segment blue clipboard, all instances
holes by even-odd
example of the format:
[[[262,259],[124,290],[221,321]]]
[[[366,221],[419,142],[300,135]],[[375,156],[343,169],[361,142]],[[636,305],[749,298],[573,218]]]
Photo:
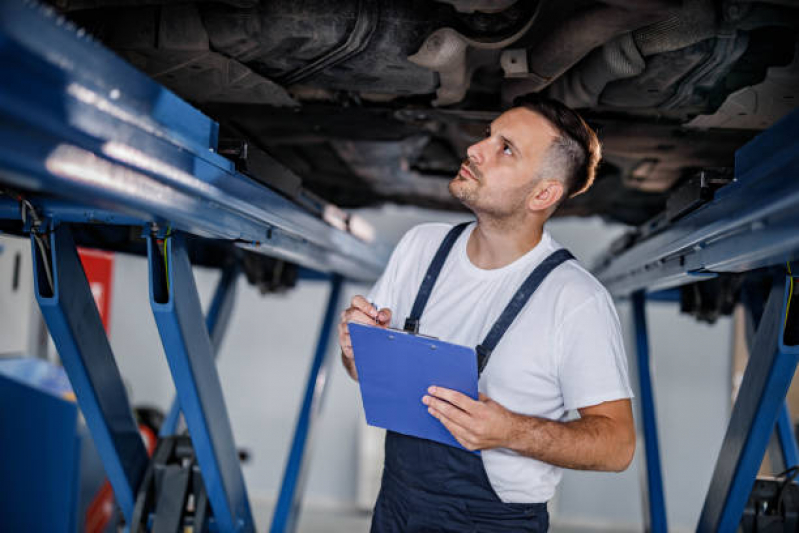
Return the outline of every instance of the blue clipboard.
[[[366,418],[368,424],[404,434],[427,439],[464,449],[438,420],[429,414],[422,400],[429,386],[434,385],[456,390],[474,399],[478,398],[478,381],[475,349],[401,331],[353,323],[348,323]]]

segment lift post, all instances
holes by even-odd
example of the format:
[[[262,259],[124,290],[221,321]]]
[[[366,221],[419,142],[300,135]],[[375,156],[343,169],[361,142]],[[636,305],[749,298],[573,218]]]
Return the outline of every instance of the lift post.
[[[786,309],[791,297],[787,280],[775,278],[764,312],[755,336],[750,357],[733,410],[698,525],[698,532],[732,532],[737,528],[780,412],[783,407],[786,395],[799,359],[799,346],[794,338],[786,338]]]
[[[206,324],[215,357],[218,356],[220,346],[228,325],[235,301],[236,287],[239,271],[239,266],[234,262],[225,267],[217,284],[212,301],[206,316]],[[159,436],[164,437],[173,434],[177,431],[181,413],[179,401],[176,396],[173,402],[169,412],[161,427]]]
[[[331,334],[336,320],[336,313],[339,303],[342,280],[341,276],[333,275],[330,280],[330,291],[321,329],[319,335],[303,398],[289,455],[286,464],[280,493],[273,517],[270,533],[293,533],[296,528],[308,466],[308,459],[304,458],[321,406],[327,382],[330,363],[328,353]]]
[[[216,522],[222,531],[250,533],[254,531],[254,525],[221,386],[215,364],[211,342],[205,323],[183,235],[179,233],[165,238],[166,247],[161,253],[155,236],[148,236],[148,252],[151,306],[176,388],[177,394],[194,446]]]
[[[132,519],[136,493],[149,461],[147,453],[131,410],[127,395],[69,227],[63,224],[44,235],[31,234],[34,277],[34,290],[45,321],[71,383],[120,508],[127,521]],[[49,246],[42,244],[45,239]]]
[[[666,533],[668,530],[661,468],[653,387],[651,380],[649,344],[645,310],[646,298],[644,291],[637,291],[632,295],[633,314],[636,337],[636,349],[641,411],[642,423],[644,435],[646,470],[646,490],[643,495],[645,502],[644,516],[647,523],[647,531],[654,533]]]
[[[797,445],[796,430],[792,421],[789,407],[786,399],[783,403],[779,411],[776,427],[778,441],[783,462],[783,469],[787,470],[791,468],[799,466],[799,448]]]

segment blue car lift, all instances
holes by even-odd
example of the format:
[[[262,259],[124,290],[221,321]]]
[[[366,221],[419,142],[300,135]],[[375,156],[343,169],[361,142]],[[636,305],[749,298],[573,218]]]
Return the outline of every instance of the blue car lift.
[[[727,273],[768,272],[772,279],[771,292],[763,305],[743,299],[757,329],[750,338],[750,359],[736,400],[697,528],[701,532],[733,532],[737,529],[771,436],[776,431],[783,464],[787,468],[799,465],[795,432],[785,400],[799,358],[799,324],[794,313],[799,305],[794,295],[799,287],[785,267],[799,256],[799,110],[795,110],[736,152],[734,181],[718,190],[710,201],[621,253],[615,254],[594,272],[615,297],[632,297],[638,349],[641,412],[645,443],[648,505],[646,515],[649,531],[667,532],[667,523],[658,446],[655,408],[651,384],[644,301],[679,286]]]
[[[333,227],[276,192],[237,171],[233,163],[216,153],[219,125],[99,45],[48,9],[27,0],[0,1],[0,187],[15,191],[0,197],[0,219],[19,221],[31,238],[36,297],[101,457],[124,520],[136,530],[168,531],[191,524],[195,531],[252,532],[255,526],[214,359],[234,302],[237,265],[225,268],[208,314],[203,317],[187,249],[188,238],[226,241],[245,250],[292,262],[328,278],[331,289],[271,531],[294,531],[301,499],[307,449],[323,395],[329,363],[326,356],[344,278],[365,281],[377,279],[391,250]],[[147,245],[151,306],[178,395],[161,433],[162,441],[153,459],[148,459],[125,389],[77,253],[74,224],[139,227]],[[193,523],[182,523],[188,488],[193,484],[198,498]],[[190,436],[191,454],[185,455],[185,437],[175,437],[181,410]],[[171,461],[182,454],[196,462],[190,471]],[[169,493],[178,487],[184,499]],[[275,162],[275,172],[288,172]],[[161,483],[159,494],[149,491]]]

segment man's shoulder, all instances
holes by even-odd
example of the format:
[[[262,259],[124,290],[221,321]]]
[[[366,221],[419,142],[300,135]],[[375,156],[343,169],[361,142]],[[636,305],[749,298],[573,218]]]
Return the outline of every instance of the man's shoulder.
[[[551,285],[557,292],[558,306],[562,312],[567,314],[583,305],[591,303],[603,303],[610,300],[610,296],[606,288],[578,261],[573,260],[566,262],[551,273]]]

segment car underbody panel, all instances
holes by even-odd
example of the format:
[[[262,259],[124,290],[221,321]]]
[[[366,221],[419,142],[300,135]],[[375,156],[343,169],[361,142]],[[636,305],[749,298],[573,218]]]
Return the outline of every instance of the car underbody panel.
[[[140,69],[222,123],[222,147],[246,141],[284,164],[302,179],[302,187],[345,209],[391,202],[445,209],[462,209],[446,190],[469,146],[483,135],[486,125],[519,95],[542,92],[580,110],[601,136],[604,158],[596,183],[588,193],[565,203],[557,215],[598,215],[629,224],[640,224],[664,209],[672,191],[697,175],[700,170],[732,167],[735,150],[796,106],[799,95],[799,4],[789,0],[761,2],[697,0],[532,1],[426,0],[391,2],[376,0],[309,1],[283,0],[236,0],[190,3],[150,0],[56,0],[54,7]]]

